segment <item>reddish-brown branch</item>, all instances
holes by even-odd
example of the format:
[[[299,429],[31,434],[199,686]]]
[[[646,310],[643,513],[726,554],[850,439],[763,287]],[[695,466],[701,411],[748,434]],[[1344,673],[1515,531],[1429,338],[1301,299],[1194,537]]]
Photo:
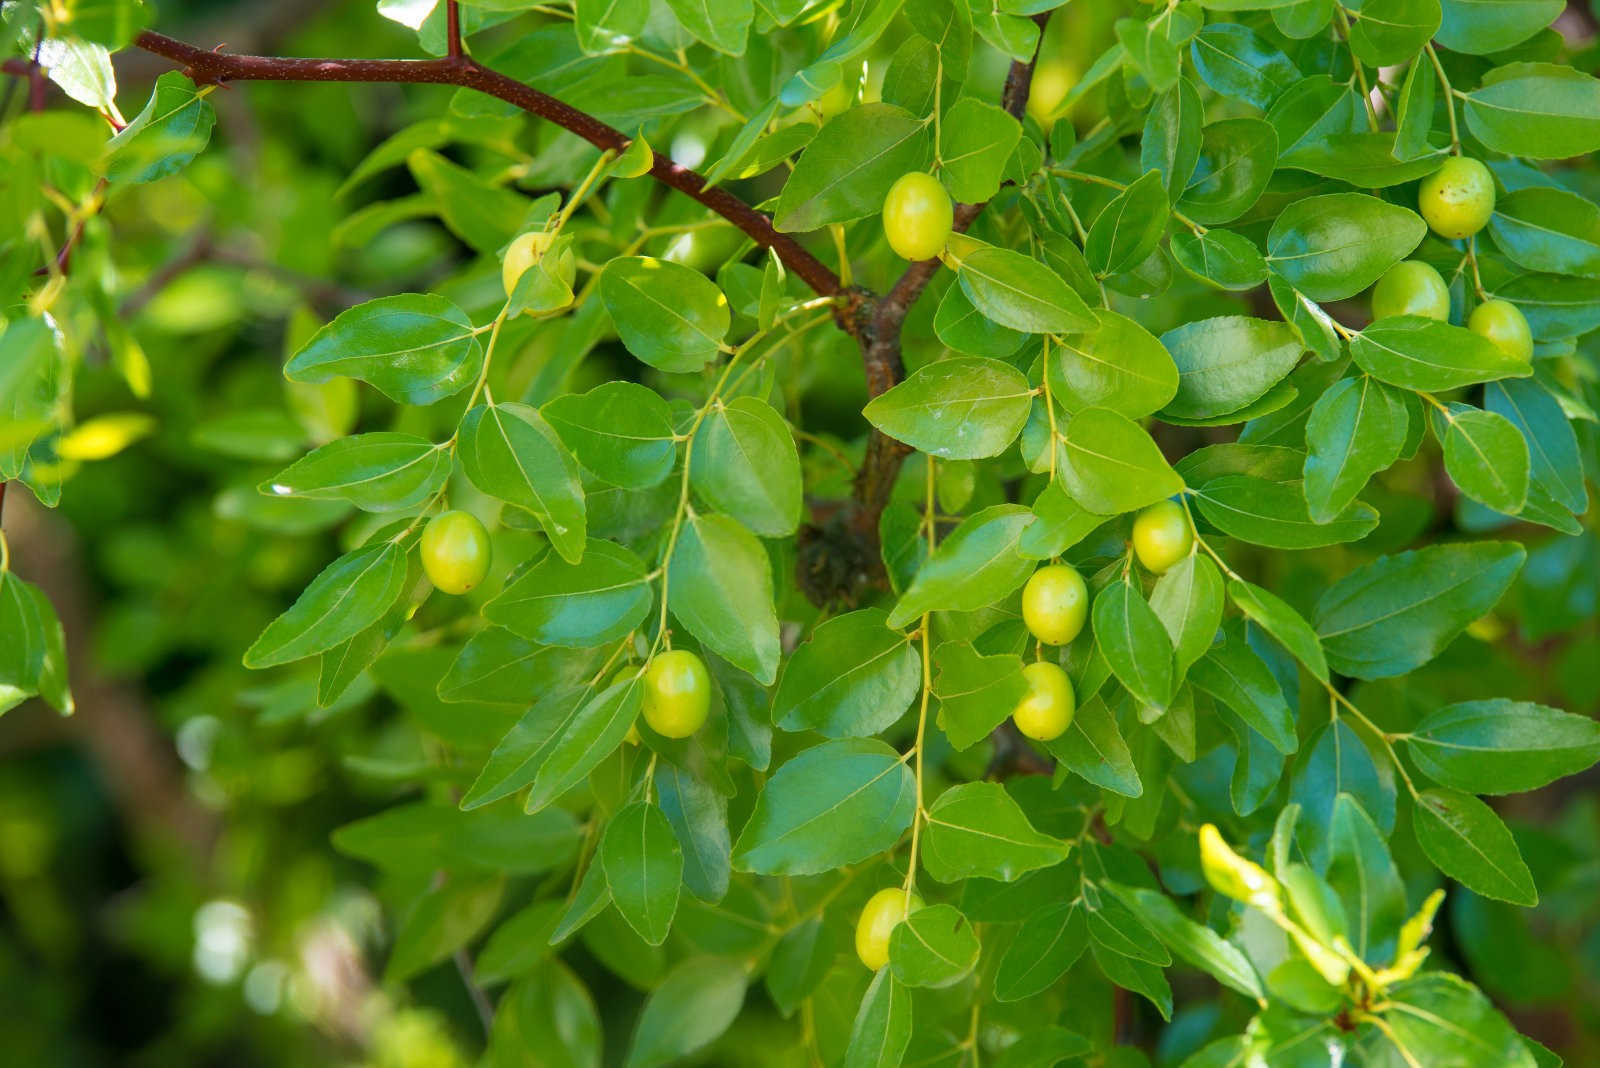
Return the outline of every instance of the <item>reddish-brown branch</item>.
[[[436,84],[470,88],[498,98],[571,131],[600,149],[621,152],[631,141],[622,132],[560,100],[488,68],[465,55],[426,60],[385,60],[267,57],[210,52],[148,30],[135,39],[136,46],[182,65],[196,84],[221,84],[235,80]],[[707,190],[703,176],[656,152],[650,173],[663,183],[687,195],[735,225],[758,244],[773,249],[785,265],[820,295],[833,295],[841,289],[837,275],[790,236],[776,231],[769,218],[719,186]]]
[[[885,296],[877,301],[861,335],[869,396],[877,397],[902,379],[901,334],[905,318],[940,267],[938,258],[912,263]],[[852,521],[858,536],[875,539],[878,522],[887,503],[897,474],[911,449],[873,429],[854,489],[856,509]],[[1007,112],[1020,119],[1026,105],[1037,55],[1026,62],[1016,61],[1011,65],[1002,94],[1002,105]],[[952,228],[964,233],[984,209],[985,204],[958,204]]]
[[[447,28],[447,52],[450,57],[460,57],[463,53],[459,6],[458,0],[447,0],[446,8]]]

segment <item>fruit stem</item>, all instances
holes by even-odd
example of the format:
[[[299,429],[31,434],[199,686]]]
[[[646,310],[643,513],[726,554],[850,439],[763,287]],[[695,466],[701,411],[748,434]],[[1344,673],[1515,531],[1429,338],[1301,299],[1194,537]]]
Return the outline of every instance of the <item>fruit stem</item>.
[[[1444,92],[1451,138],[1451,151],[1457,155],[1461,155],[1461,145],[1455,109],[1454,90],[1431,42],[1424,45],[1424,51],[1430,60],[1438,80]]]

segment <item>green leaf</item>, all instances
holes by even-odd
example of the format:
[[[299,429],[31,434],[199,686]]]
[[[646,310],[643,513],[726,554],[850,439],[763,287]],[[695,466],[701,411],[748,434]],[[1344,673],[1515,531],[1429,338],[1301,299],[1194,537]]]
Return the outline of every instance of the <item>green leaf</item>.
[[[1137,915],[1117,898],[1093,883],[1084,888],[1087,927],[1092,943],[1118,954],[1161,967],[1170,966],[1171,956],[1158,938],[1144,924]]]
[[[747,36],[755,13],[754,0],[724,0],[715,4],[700,0],[667,0],[667,5],[682,27],[694,37],[720,52],[734,56],[741,56],[745,53]]]
[[[1149,603],[1171,639],[1174,653],[1174,680],[1179,682],[1185,675],[1190,665],[1212,645],[1222,618],[1223,604],[1223,583],[1216,565],[1208,557],[1195,553],[1178,562],[1158,579],[1152,592]]]
[[[437,688],[440,699],[448,702],[479,701],[520,705],[526,704],[529,694],[572,688],[593,676],[600,666],[595,651],[539,647],[503,628],[491,626],[478,631],[466,643],[439,682]]]
[[[1467,405],[1451,403],[1446,414],[1435,416],[1446,423],[1443,445],[1446,471],[1465,494],[1492,509],[1509,514],[1520,512],[1527,500],[1530,474],[1529,447],[1520,430],[1504,416]]]
[[[1019,552],[1028,559],[1044,560],[1061,554],[1106,521],[1108,517],[1087,511],[1069,497],[1059,481],[1052,481],[1042,490],[1032,505],[1036,520],[1024,529],[1019,544]]]
[[[1264,662],[1236,633],[1230,633],[1224,642],[1213,647],[1190,667],[1189,679],[1195,686],[1223,702],[1282,754],[1293,753],[1298,747],[1293,714],[1276,680]]]
[[[1552,23],[1564,8],[1560,0],[1442,0],[1442,22],[1435,35],[1436,41],[1451,51],[1474,55],[1487,55],[1514,47]]]
[[[1434,658],[1472,622],[1484,615],[1499,601],[1519,571],[1526,555],[1520,544],[1486,541],[1437,545],[1378,559],[1351,572],[1328,589],[1318,604],[1312,619],[1333,669],[1348,676],[1371,679],[1404,675]]]
[[[1154,413],[1171,401],[1179,387],[1178,369],[1162,343],[1132,319],[1107,310],[1093,311],[1098,327],[1088,332],[1064,335],[1050,350],[1046,369],[1054,400],[1070,413],[1097,407],[1114,411],[1133,419]]]
[[[417,149],[407,155],[406,163],[415,181],[425,194],[430,194],[446,227],[480,254],[493,255],[516,236],[529,212],[530,202],[512,189],[494,183],[432,151]]]
[[[1187,231],[1179,231],[1170,236],[1169,249],[1178,265],[1198,279],[1225,290],[1242,291],[1254,288],[1267,280],[1268,270],[1266,261],[1254,243],[1241,235],[1226,230],[1212,229],[1198,235]]]
[[[575,0],[574,7],[577,40],[585,52],[604,53],[612,51],[643,32],[648,19],[650,6],[647,0]]]
[[[1007,718],[1029,691],[1028,683],[1022,673],[1023,661],[1015,654],[981,655],[968,642],[953,642],[939,644],[933,655],[935,671],[933,691],[939,702],[938,722],[954,749],[962,751],[985,739]]]
[[[1001,108],[969,96],[957,100],[943,116],[940,129],[940,177],[956,200],[965,203],[984,203],[999,190],[1005,165],[1021,138],[1022,129],[1017,120]]]
[[[1187,419],[1203,419],[1235,412],[1259,398],[1293,370],[1305,348],[1288,324],[1234,315],[1190,321],[1167,332],[1161,339],[1179,370],[1179,388],[1162,414]]]
[[[1484,388],[1484,407],[1506,418],[1520,431],[1530,449],[1532,484],[1573,513],[1580,514],[1586,510],[1588,502],[1582,464],[1573,428],[1559,402],[1542,386],[1532,379],[1496,381]]]
[[[1373,67],[1391,66],[1416,57],[1441,25],[1441,0],[1364,0],[1358,11],[1349,38],[1351,50],[1359,60]]]
[[[1311,517],[1318,522],[1331,521],[1354,501],[1373,475],[1391,466],[1398,458],[1406,440],[1410,416],[1402,395],[1375,379],[1364,375],[1340,381],[1316,399],[1306,426],[1307,453],[1304,465],[1304,491]]]
[[[901,1063],[912,1036],[912,1020],[913,1002],[911,992],[896,979],[890,968],[879,970],[867,988],[853,1022],[843,1062],[844,1068],[897,1068]]]
[[[1046,748],[1064,768],[1102,789],[1131,798],[1143,796],[1144,787],[1132,755],[1111,710],[1096,693],[1083,699],[1066,731],[1046,744]]]
[[[1179,75],[1181,61],[1175,47],[1157,22],[1131,18],[1122,18],[1115,21],[1114,30],[1118,40],[1122,45],[1133,70],[1137,71],[1155,91],[1164,91],[1174,85]]]
[[[923,169],[930,150],[930,131],[922,120],[903,109],[887,103],[871,103],[849,108],[826,123],[800,156],[776,203],[774,227],[785,232],[814,230],[831,223],[847,222],[878,213],[891,185],[906,172]]]
[[[537,706],[506,736],[462,804],[483,803],[491,796],[502,795],[510,783],[521,782],[530,786],[523,809],[536,814],[586,778],[598,764],[618,748],[639,715],[644,690],[639,676],[632,675],[558,709],[559,720],[546,711],[544,722],[531,721]],[[492,778],[491,771],[499,763],[514,765],[514,773]],[[536,746],[514,744],[527,733],[538,739]],[[480,788],[494,778],[500,778],[489,791]]]
[[[292,464],[261,485],[261,492],[273,495],[325,500],[345,500],[365,510],[379,512],[414,509],[435,495],[449,475],[452,461],[449,451],[425,439],[408,434],[380,432],[338,438]]]
[[[383,982],[388,985],[404,982],[445,959],[474,939],[489,924],[498,909],[505,887],[502,879],[461,880],[457,879],[428,891],[413,905],[402,921],[383,972]]]
[[[340,556],[317,575],[289,609],[270,623],[242,657],[246,668],[264,668],[293,661],[328,650],[375,624],[403,592],[407,574],[407,550],[393,541],[386,540]]]
[[[1539,186],[1529,186],[1498,199],[1488,225],[1496,247],[1515,263],[1530,270],[1590,277],[1600,276],[1600,207],[1581,196],[1561,189]]]
[[[791,731],[816,730],[829,737],[876,735],[898,719],[917,695],[921,684],[920,657],[904,635],[888,627],[886,614],[880,609],[868,608],[835,617],[818,626],[810,640],[800,646],[787,661],[773,699],[772,718],[780,728]]]
[[[322,383],[337,375],[366,381],[397,402],[424,406],[456,393],[478,378],[484,354],[467,315],[445,298],[430,294],[402,294],[379,298],[346,310],[318,331],[285,365],[285,376],[297,382]]]
[[[1600,280],[1543,274],[1520,276],[1502,287],[1499,295],[1515,304],[1525,314],[1536,340],[1553,341],[1580,336],[1600,326]],[[1524,361],[1519,368],[1525,372],[1528,366]]]
[[[1521,62],[1498,67],[1483,76],[1480,87],[1466,94],[1464,112],[1468,130],[1492,151],[1533,159],[1562,159],[1600,151],[1600,80],[1570,67],[1549,63]]]
[[[1386,836],[1393,829],[1395,816],[1395,787],[1382,779],[1370,753],[1344,720],[1334,720],[1315,729],[1298,752],[1290,772],[1289,797],[1301,809],[1296,831],[1309,857],[1319,868],[1328,861],[1337,801],[1342,795],[1358,805]]]
[[[1396,108],[1396,127],[1393,154],[1398,159],[1407,159],[1420,154],[1427,148],[1433,120],[1436,89],[1435,73],[1425,56],[1419,54],[1409,65]],[[1446,2],[1444,6],[1447,12],[1451,3]]]
[[[742,962],[731,958],[695,956],[681,961],[663,979],[646,1000],[625,1063],[625,1068],[654,1068],[677,1061],[716,1040],[733,1023],[743,1005],[748,974]]]
[[[895,979],[908,987],[943,988],[956,983],[969,974],[977,962],[981,946],[972,926],[959,910],[949,904],[937,904],[913,911],[893,928],[890,938],[890,967]]]
[[[112,182],[145,183],[177,173],[207,146],[215,120],[215,114],[211,104],[193,82],[179,73],[170,71],[160,75],[144,108],[107,143],[106,178]]]
[[[1026,334],[1002,326],[980,313],[959,284],[947,287],[936,311],[933,324],[936,335],[948,347],[957,352],[972,355],[1005,358],[1016,352],[1026,339]]]
[[[694,372],[716,357],[732,322],[726,297],[714,283],[699,272],[676,262],[641,256],[612,258],[600,274],[599,293],[625,347],[638,359],[664,372]]]
[[[1001,326],[1026,333],[1067,333],[1093,329],[1097,322],[1081,297],[1057,274],[1039,261],[1021,253],[991,246],[982,246],[963,256],[958,266],[957,277],[962,289],[980,313]]]
[[[1125,956],[1107,947],[1102,942],[1091,939],[1090,947],[1097,966],[1112,984],[1135,992],[1149,1000],[1165,1020],[1170,1020],[1172,1012],[1172,996],[1170,987],[1161,968],[1150,963]]]
[[[721,901],[729,891],[731,843],[727,817],[727,798],[716,789],[670,763],[663,763],[656,775],[658,802],[684,852],[683,883],[697,898],[712,903]]]
[[[1351,941],[1358,954],[1369,960],[1391,959],[1399,930],[1406,917],[1406,892],[1389,852],[1384,835],[1360,803],[1348,794],[1335,797],[1329,823],[1327,880],[1341,900],[1343,910],[1352,923]]]
[[[1074,415],[1068,424],[1063,443],[1069,466],[1060,475],[1070,495],[1082,507],[1097,514],[1114,515],[1139,509],[1181,492],[1184,485],[1145,430],[1122,414],[1102,408],[1085,408]]]
[[[501,593],[483,606],[485,617],[524,638],[543,645],[590,647],[624,637],[643,621],[653,601],[644,563],[629,549],[611,542],[589,539],[579,564],[570,564],[555,554],[548,554],[516,577]]]
[[[399,874],[428,876],[437,870],[475,874],[491,873],[534,874],[564,866],[576,856],[581,836],[575,819],[563,810],[552,810],[529,817],[511,805],[469,813],[448,805],[418,802],[393,807],[336,829],[331,840],[337,851]]]
[[[1053,905],[1033,913],[1025,919],[997,967],[994,982],[995,999],[1002,1002],[1024,1000],[1052,987],[1080,957],[1087,946],[1088,936],[1082,909],[1076,903],[1067,902]]]
[[[482,1068],[514,1068],[524,1060],[527,1050],[538,1050],[542,1062],[550,1068],[598,1068],[602,1032],[598,1012],[585,986],[562,964],[551,961],[507,990],[498,1000],[488,1049]],[[487,948],[476,963],[478,976],[482,979]]]
[[[665,940],[677,909],[683,873],[683,854],[675,833],[660,808],[645,802],[633,802],[617,813],[606,827],[599,852],[614,905],[628,923],[649,945],[659,945]]]
[[[916,800],[915,779],[899,754],[877,739],[845,739],[819,744],[788,761],[767,781],[732,851],[735,869],[762,874],[807,875],[862,861],[891,847],[911,822]]]
[[[1381,1017],[1388,1026],[1369,1032],[1374,1055],[1393,1048],[1399,1058],[1420,1056],[1430,1062],[1513,1068],[1535,1068],[1538,1063],[1518,1031],[1478,989],[1456,975],[1432,972],[1399,983],[1389,991]]]
[[[1242,951],[1210,929],[1184,916],[1170,898],[1161,892],[1112,882],[1104,885],[1147,926],[1153,930],[1168,947],[1189,964],[1206,972],[1228,987],[1259,1001],[1265,997],[1258,974]]]
[[[963,520],[916,572],[914,579],[889,614],[888,627],[898,629],[930,611],[971,611],[992,604],[1019,588],[1035,568],[1034,562],[1021,556],[1017,547],[1022,532],[1034,519],[1031,511],[1019,505],[1004,504],[982,509]]]
[[[1315,631],[1293,607],[1266,589],[1239,578],[1229,578],[1228,596],[1239,609],[1280,643],[1315,676],[1324,682],[1328,682],[1328,667],[1320,641]]]
[[[1204,83],[1220,95],[1241,100],[1264,112],[1276,98],[1302,78],[1301,72],[1284,54],[1251,29],[1240,24],[1223,22],[1207,25],[1192,39],[1191,52],[1196,71]]]
[[[868,421],[884,433],[923,452],[946,459],[977,459],[1000,455],[1014,441],[1028,417],[1032,390],[1022,372],[999,360],[957,356],[926,365],[895,386],[872,400],[863,411]]]
[[[792,1015],[800,1006],[824,981],[844,943],[843,932],[836,926],[825,923],[821,917],[812,917],[793,926],[778,940],[765,973],[764,982],[774,1003],[783,1014]]]
[[[1362,193],[1340,193],[1295,200],[1274,221],[1268,235],[1267,256],[1272,269],[1312,300],[1321,301],[1349,298],[1372,285],[1389,269],[1413,251],[1426,233],[1426,225],[1417,213]]]
[[[786,537],[798,528],[802,502],[802,476],[798,453],[787,423],[767,402],[752,396],[745,396],[714,405],[695,433],[689,465],[691,487],[709,506],[728,514],[763,537]]]
[[[1238,218],[1254,205],[1266,188],[1278,157],[1278,136],[1272,125],[1260,119],[1239,117],[1206,124],[1203,130],[1201,148],[1196,165],[1175,206],[1189,219],[1207,226],[1228,223]],[[1244,245],[1253,252],[1255,247],[1245,240]]]
[[[1194,495],[1205,518],[1227,534],[1253,544],[1282,549],[1304,549],[1361,540],[1378,525],[1378,513],[1366,503],[1354,502],[1324,524],[1313,520],[1299,483],[1278,483],[1247,475],[1229,475],[1207,481]]]
[[[1413,829],[1423,852],[1441,871],[1482,896],[1530,907],[1538,903],[1538,892],[1512,835],[1491,808],[1473,796],[1455,790],[1431,789],[1420,792],[1413,810]]]
[[[1140,170],[1147,171],[1154,169],[1160,171],[1170,198],[1182,192],[1197,164],[1202,138],[1203,105],[1191,81],[1181,77],[1174,87],[1158,96],[1152,104],[1146,119],[1140,143]]]
[[[1557,779],[1583,771],[1600,759],[1600,725],[1592,719],[1529,702],[1491,699],[1456,703],[1427,714],[1405,737],[1405,748],[1424,775],[1446,786],[1471,793],[1504,794],[1537,789]]]
[[[1010,882],[1026,872],[1059,863],[1067,857],[1067,845],[1036,830],[1016,802],[999,783],[973,782],[953,786],[944,791],[927,811],[922,863],[930,876],[943,884],[967,878],[980,877]]]
[[[1165,231],[1170,212],[1166,191],[1160,171],[1150,170],[1117,194],[1099,213],[1091,225],[1084,243],[1085,258],[1096,275],[1102,277],[1122,273],[1135,267],[1150,254]]]
[[[780,654],[770,566],[764,546],[747,529],[725,516],[696,514],[686,518],[667,568],[668,605],[673,616],[703,645],[766,685],[775,681]]]
[[[586,393],[562,395],[545,404],[540,411],[583,467],[605,483],[629,489],[645,489],[658,484],[671,472],[677,454],[669,406],[659,394],[633,382],[615,381],[601,384]]]
[[[1173,647],[1163,623],[1125,574],[1121,580],[1110,583],[1095,598],[1093,605],[1093,629],[1098,647],[1116,676],[1136,699],[1146,706],[1163,708],[1170,699],[1173,687]]]
[[[485,493],[532,513],[561,557],[572,564],[580,561],[586,544],[586,503],[576,462],[538,410],[518,402],[475,406],[461,421],[459,453],[463,469],[472,483]]]
[[[63,714],[70,714],[75,707],[68,691],[64,631],[53,607],[43,592],[8,570],[0,570],[0,632],[8,637],[0,651],[0,714],[33,696],[42,696]]]
[[[1399,316],[1381,320],[1364,329],[1351,340],[1351,351],[1357,363],[1371,375],[1390,384],[1413,390],[1440,391],[1502,378],[1527,376],[1532,371],[1527,363],[1506,354],[1494,344],[1464,328],[1416,316]]]
[[[480,983],[493,984],[520,977],[536,970],[550,955],[549,939],[566,906],[566,901],[558,899],[546,899],[530,904],[498,923],[474,961],[474,976]]]

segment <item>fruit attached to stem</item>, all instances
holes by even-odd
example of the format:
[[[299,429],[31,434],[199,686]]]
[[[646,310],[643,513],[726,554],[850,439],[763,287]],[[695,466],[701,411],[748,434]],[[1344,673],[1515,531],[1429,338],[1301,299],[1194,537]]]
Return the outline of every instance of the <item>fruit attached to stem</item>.
[[[478,585],[487,573],[491,558],[491,544],[485,527],[473,514],[464,511],[452,510],[441,513],[429,521],[421,537],[421,560],[425,571],[433,585],[442,592],[454,595],[463,594]]]
[[[1409,260],[1394,265],[1382,277],[1373,289],[1371,300],[1371,313],[1374,320],[1403,315],[1412,315],[1448,322],[1450,313],[1450,297],[1447,285],[1437,270],[1430,265],[1421,261]]]
[[[677,739],[690,736],[705,723],[710,705],[710,679],[705,665],[699,656],[689,650],[677,649],[658,653],[647,666],[644,680],[643,715],[650,728],[663,737]]]
[[[1468,318],[1467,328],[1493,343],[1509,356],[1522,361],[1531,361],[1533,353],[1533,339],[1529,323],[1518,307],[1508,301],[1492,299],[1477,306]]]
[[[1088,589],[1081,575],[1070,565],[1056,564],[1039,568],[1029,579],[1022,593],[1022,612],[1024,623],[1037,640],[1051,645],[1064,645],[1072,641],[1082,631],[1088,612]]]
[[[1061,735],[1071,724],[1075,711],[1075,697],[1069,677],[1059,665],[1048,661],[1037,661],[1024,666],[1023,674],[1029,686],[1029,692],[1013,710],[1012,718],[1018,730],[1027,737],[1040,741],[1049,741]]]
[[[1449,239],[1463,239],[1471,236],[1484,227],[1493,212],[1496,196],[1493,178],[1488,168],[1480,160],[1452,155],[1431,175],[1423,179],[1419,187],[1418,201],[1421,214],[1436,234]]]
[[[888,963],[891,931],[909,914],[921,908],[923,903],[919,896],[896,886],[879,890],[867,902],[859,916],[855,934],[855,947],[859,958],[870,970],[876,971]]]
[[[1147,570],[1157,574],[1164,573],[1191,552],[1194,545],[1193,531],[1182,507],[1172,500],[1163,500],[1142,510],[1135,518],[1132,534],[1133,547],[1140,562]]]
[[[953,226],[953,207],[950,197],[936,177],[923,172],[909,172],[895,182],[886,197],[883,209],[883,225],[890,246],[899,256],[912,261],[922,261],[938,255],[944,250]]]

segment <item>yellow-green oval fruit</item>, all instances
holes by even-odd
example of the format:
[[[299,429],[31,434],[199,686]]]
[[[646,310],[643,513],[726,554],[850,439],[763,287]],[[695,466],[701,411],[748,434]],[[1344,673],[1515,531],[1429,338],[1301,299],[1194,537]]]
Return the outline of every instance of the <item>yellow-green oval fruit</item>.
[[[886,197],[883,209],[883,226],[890,246],[899,256],[912,261],[921,261],[939,255],[944,249],[953,225],[953,206],[949,195],[936,177],[923,172],[909,172],[895,182]]]
[[[1046,661],[1038,661],[1025,665],[1023,673],[1030,690],[1013,711],[1012,718],[1018,730],[1027,737],[1045,742],[1060,736],[1071,724],[1075,711],[1075,696],[1069,677],[1059,665]]]
[[[1041,642],[1052,645],[1063,645],[1072,641],[1082,630],[1088,614],[1089,598],[1086,582],[1072,566],[1061,564],[1040,567],[1029,579],[1022,593],[1022,617],[1029,631]]]
[[[1467,325],[1469,329],[1490,341],[1508,355],[1521,361],[1531,361],[1533,354],[1533,339],[1530,326],[1522,312],[1513,303],[1496,299],[1484,302],[1474,309],[1468,319]]]
[[[1482,161],[1465,157],[1453,156],[1447,158],[1437,171],[1422,180],[1419,187],[1418,199],[1419,211],[1436,234],[1449,239],[1463,239],[1483,229],[1493,212],[1496,196],[1492,174]]]
[[[699,656],[688,650],[678,649],[660,653],[651,660],[646,669],[644,678],[643,715],[650,728],[663,737],[676,739],[690,736],[705,723],[710,705],[710,679],[704,663]]]
[[[909,896],[909,908],[907,892],[901,888],[885,888],[875,893],[867,902],[858,919],[855,935],[855,947],[859,958],[871,971],[876,971],[888,963],[890,938],[893,930],[908,914],[922,908],[923,902],[913,891]]]
[[[1152,573],[1162,574],[1190,553],[1194,544],[1193,530],[1182,507],[1174,501],[1163,500],[1142,510],[1135,518],[1132,535],[1134,551],[1141,564]]]
[[[473,515],[465,511],[454,510],[444,512],[430,520],[424,529],[420,548],[423,567],[433,585],[442,592],[454,595],[462,594],[477,586],[487,574],[491,558],[491,545],[485,526]]]
[[[517,236],[506,250],[502,265],[502,278],[503,286],[507,299],[513,294],[522,275],[537,262],[554,241],[555,234],[544,231],[533,231]]]
[[[1371,313],[1374,320],[1403,315],[1412,315],[1448,322],[1450,312],[1450,297],[1447,285],[1437,270],[1427,263],[1407,260],[1395,265],[1388,270],[1374,287],[1371,300]]]

